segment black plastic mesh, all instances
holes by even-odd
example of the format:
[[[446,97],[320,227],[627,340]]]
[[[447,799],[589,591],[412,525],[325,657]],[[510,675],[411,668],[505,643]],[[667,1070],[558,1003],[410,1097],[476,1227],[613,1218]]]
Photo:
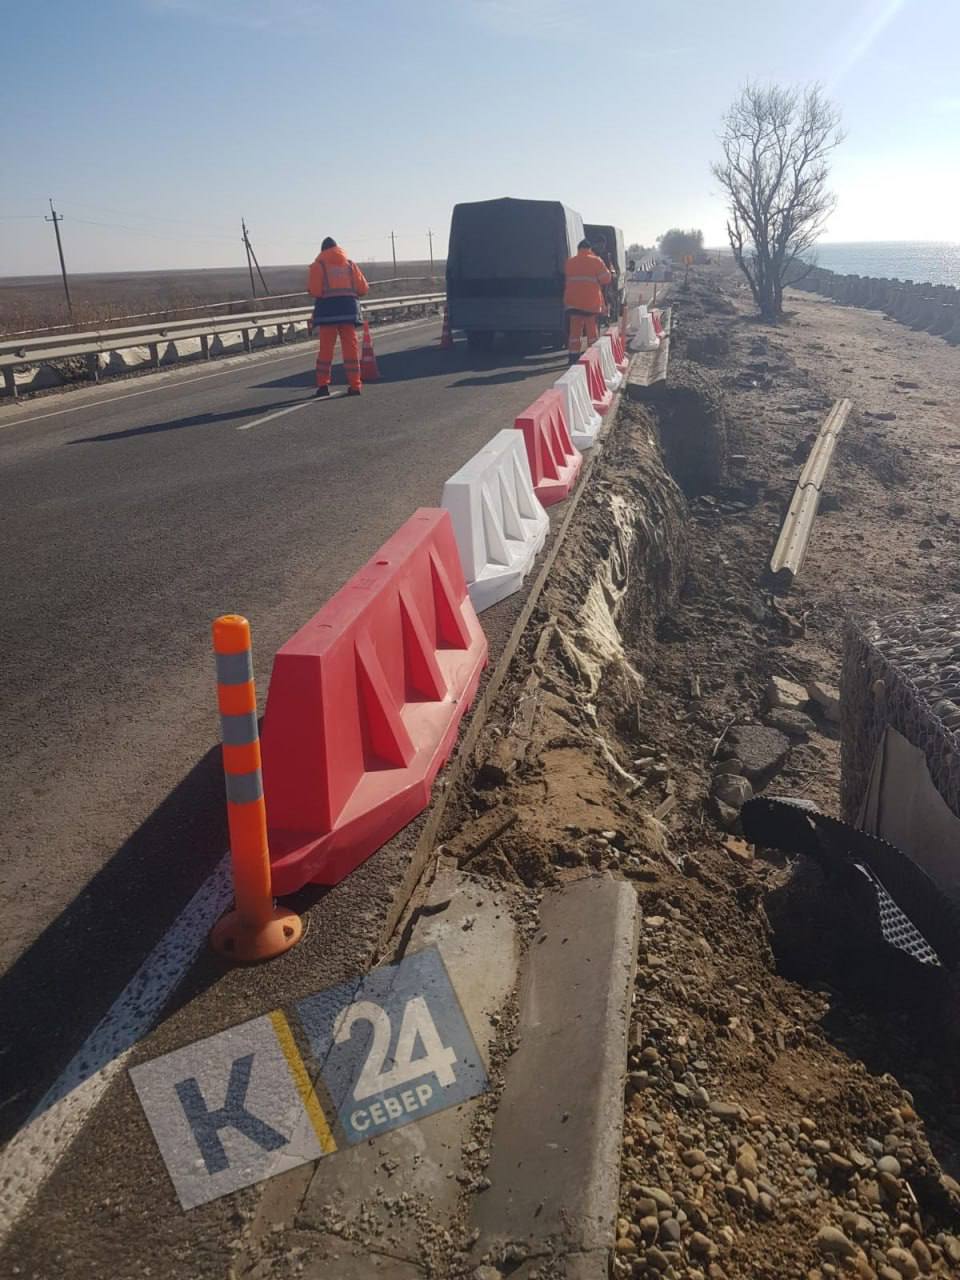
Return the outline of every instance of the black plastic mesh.
[[[920,963],[940,965],[940,960],[935,951],[899,907],[880,882],[866,867],[856,863],[858,869],[868,880],[876,893],[880,928],[886,942],[910,955]]]
[[[866,911],[885,941],[923,963],[943,966],[952,972],[960,968],[960,906],[944,896],[925,872],[897,847],[831,817],[784,800],[761,796],[750,799],[740,812],[745,839],[759,846],[813,858],[829,877],[835,891],[849,897],[851,909]],[[865,900],[855,889],[864,882],[858,877],[864,877],[874,891],[874,898]]]

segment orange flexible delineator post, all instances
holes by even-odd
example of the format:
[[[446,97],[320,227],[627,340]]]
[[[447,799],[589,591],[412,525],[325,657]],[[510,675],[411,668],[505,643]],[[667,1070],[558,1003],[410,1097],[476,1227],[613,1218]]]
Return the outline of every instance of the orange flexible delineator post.
[[[368,382],[379,380],[379,371],[373,346],[369,322],[365,316],[363,323],[363,337],[361,359],[361,376],[363,381]]]
[[[211,947],[222,955],[240,963],[252,963],[278,956],[295,945],[302,937],[302,921],[294,912],[275,906],[272,892],[271,875],[249,623],[239,615],[222,615],[213,623],[213,642],[217,665],[218,699],[221,723],[231,855],[236,907],[219,920],[210,934]]]

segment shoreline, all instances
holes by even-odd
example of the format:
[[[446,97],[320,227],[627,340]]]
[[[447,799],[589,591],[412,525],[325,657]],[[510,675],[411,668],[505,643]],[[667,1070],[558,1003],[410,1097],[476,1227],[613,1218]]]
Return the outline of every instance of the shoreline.
[[[952,285],[936,285],[926,282],[849,274],[841,274],[825,268],[813,267],[803,278],[792,283],[790,288],[827,297],[840,304],[881,311],[884,315],[916,331],[923,331],[942,338],[953,346],[960,345],[960,289]]]

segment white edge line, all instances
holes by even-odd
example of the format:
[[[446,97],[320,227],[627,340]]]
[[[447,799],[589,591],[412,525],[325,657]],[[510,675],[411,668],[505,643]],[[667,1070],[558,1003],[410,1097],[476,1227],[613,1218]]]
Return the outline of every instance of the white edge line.
[[[72,1143],[113,1079],[125,1066],[140,1038],[144,1036],[193,962],[212,926],[233,899],[229,854],[225,855],[188,903],[182,913],[142,963],[137,972],[0,1155],[0,1247]],[[105,1064],[89,1074],[89,1063]]]
[[[299,358],[305,353],[290,351],[282,355],[279,349],[273,349],[252,359],[244,355],[228,357],[229,366],[211,373],[183,379],[168,376],[162,381],[141,390],[101,399],[84,396],[84,403],[30,416],[15,417],[16,410],[4,407],[3,414],[10,413],[10,421],[0,421],[0,430],[13,426],[26,424],[89,408],[93,408],[161,390],[177,388],[274,361],[280,363],[287,359]],[[392,333],[434,321],[438,317],[433,316],[379,327],[381,333]],[[168,375],[176,372],[175,368],[159,371]],[[311,340],[307,338],[302,345],[309,347]]]
[[[253,420],[247,423],[238,426],[235,430],[242,431],[247,431],[257,426],[295,411],[303,408],[311,404],[315,403],[315,397],[311,397],[293,405]]]

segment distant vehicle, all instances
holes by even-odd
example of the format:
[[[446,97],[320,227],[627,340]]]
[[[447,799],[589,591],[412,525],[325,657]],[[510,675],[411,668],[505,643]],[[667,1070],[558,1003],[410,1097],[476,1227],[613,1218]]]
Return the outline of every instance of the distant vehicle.
[[[605,291],[610,319],[618,319],[625,299],[625,286],[627,277],[626,258],[623,233],[620,229],[610,225],[592,224],[584,224],[584,231],[595,251],[606,263],[615,278]]]
[[[558,202],[506,198],[455,205],[453,212],[446,269],[447,295],[450,328],[465,331],[470,347],[490,351],[498,334],[539,336],[548,346],[566,345],[566,327],[563,303],[565,263],[585,234],[581,216]]]

